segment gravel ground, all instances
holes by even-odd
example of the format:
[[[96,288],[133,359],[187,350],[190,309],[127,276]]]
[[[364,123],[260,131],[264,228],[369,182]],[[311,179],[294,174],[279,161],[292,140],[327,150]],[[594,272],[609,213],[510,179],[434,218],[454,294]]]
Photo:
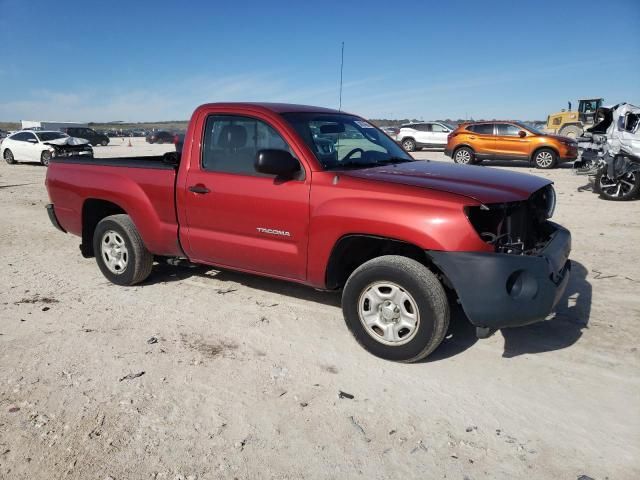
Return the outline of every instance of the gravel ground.
[[[93,261],[81,258],[78,238],[55,231],[46,216],[45,168],[36,164],[0,165],[0,259],[4,273],[0,278],[0,479],[68,478],[73,479],[355,478],[542,479],[575,479],[583,475],[599,480],[640,478],[640,390],[639,386],[640,282],[640,201],[613,204],[578,188],[588,183],[565,167],[544,173],[513,163],[487,162],[489,166],[539,174],[555,180],[559,201],[555,219],[573,232],[573,271],[569,289],[553,319],[527,327],[503,331],[479,342],[459,310],[445,343],[425,362],[414,365],[395,364],[372,357],[351,338],[339,310],[339,296],[277,281],[202,267],[157,267],[145,285],[125,288],[108,284]],[[96,147],[97,155],[114,156],[153,153],[171,148],[115,139],[110,147]],[[422,152],[416,158],[450,161],[439,152]]]

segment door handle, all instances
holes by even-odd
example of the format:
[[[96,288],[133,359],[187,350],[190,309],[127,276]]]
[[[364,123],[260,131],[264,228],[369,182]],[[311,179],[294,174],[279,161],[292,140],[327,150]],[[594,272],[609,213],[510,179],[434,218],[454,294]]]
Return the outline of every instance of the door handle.
[[[472,139],[476,139],[476,136],[471,136],[468,138]]]
[[[188,188],[189,191],[197,194],[206,194],[210,192],[210,188],[209,190],[205,185],[201,184],[197,184],[189,187]]]

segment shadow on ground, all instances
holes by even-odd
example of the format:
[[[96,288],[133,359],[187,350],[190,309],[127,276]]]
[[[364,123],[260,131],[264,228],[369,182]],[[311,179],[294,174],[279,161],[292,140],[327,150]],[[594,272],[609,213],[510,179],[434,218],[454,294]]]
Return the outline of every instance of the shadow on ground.
[[[582,335],[582,330],[588,326],[590,315],[592,299],[592,287],[587,279],[588,271],[583,265],[578,262],[572,261],[572,267],[570,279],[566,290],[558,304],[551,319],[526,326],[514,328],[505,328],[500,331],[504,339],[503,358],[511,358],[524,354],[532,354],[564,349],[576,343]],[[452,315],[449,330],[445,339],[439,348],[424,361],[428,362],[443,360],[463,352],[479,341],[476,337],[475,330],[460,307],[456,306],[452,310]]]
[[[571,277],[566,290],[558,304],[551,319],[522,327],[502,329],[500,332],[505,339],[503,357],[510,358],[525,354],[539,353],[563,349],[569,347],[578,341],[589,322],[592,298],[592,287],[587,279],[588,271],[582,264],[572,261]],[[199,277],[244,285],[250,288],[340,308],[340,293],[319,291],[302,285],[253,275],[214,269],[207,266],[194,265],[186,263],[176,266],[160,263],[154,267],[152,275],[146,283],[164,283],[183,280],[192,277]],[[444,341],[438,349],[424,361],[429,362],[444,360],[461,353],[473,346],[478,341],[475,330],[460,307],[454,304],[452,308],[450,326]]]
[[[225,270],[218,270],[211,267],[186,263],[175,266],[161,262],[154,266],[152,274],[144,284],[164,283],[183,280],[192,277],[197,277],[240,284],[253,289],[291,297],[336,307],[340,307],[340,292],[333,292],[321,291],[302,285],[271,278]]]
[[[567,289],[555,310],[555,315],[553,319],[518,328],[504,329],[501,332],[505,340],[503,357],[510,358],[523,354],[540,353],[566,348],[576,343],[582,335],[582,330],[588,327],[591,312],[592,294],[592,287],[588,280],[588,270],[578,262],[572,261],[571,277]]]

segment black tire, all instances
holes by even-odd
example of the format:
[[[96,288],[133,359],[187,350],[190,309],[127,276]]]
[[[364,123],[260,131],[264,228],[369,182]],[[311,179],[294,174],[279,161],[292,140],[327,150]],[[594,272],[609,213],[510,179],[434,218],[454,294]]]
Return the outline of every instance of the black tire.
[[[41,153],[41,157],[40,161],[43,166],[48,166],[52,157],[52,153],[50,151],[46,150]]]
[[[108,145],[108,141],[106,140],[102,140],[100,143],[100,145],[104,147]]]
[[[542,169],[550,169],[555,167],[557,163],[557,155],[555,151],[551,149],[547,148],[543,148],[538,150],[534,153],[533,162],[537,168]]]
[[[559,136],[564,136],[569,138],[576,139],[583,135],[583,130],[580,126],[576,125],[568,125],[559,130]]]
[[[146,248],[134,224],[129,216],[125,214],[119,214],[106,217],[99,222],[94,232],[93,241],[93,246],[98,266],[105,277],[114,284],[127,286],[136,284],[145,280],[151,272],[153,265],[153,256]],[[107,264],[109,254],[103,253],[102,244],[108,237],[110,232],[115,232],[120,238],[126,248],[126,265],[117,272],[113,272]]]
[[[347,281],[342,294],[342,309],[347,326],[360,345],[374,355],[384,359],[409,363],[421,360],[434,351],[441,343],[448,328],[450,315],[447,297],[443,287],[437,278],[427,267],[412,259],[400,256],[390,255],[376,258],[364,263],[353,272]],[[385,343],[380,333],[373,332],[375,325],[367,330],[360,315],[361,305],[366,309],[368,300],[367,293],[373,291],[377,285],[388,283],[403,293],[408,293],[409,298],[415,303],[417,320],[415,330],[407,336],[406,340],[399,339],[396,345]],[[377,315],[382,318],[382,313]]]
[[[453,153],[452,157],[455,163],[467,165],[471,165],[476,163],[475,152],[471,148],[467,147],[458,147]]]
[[[402,140],[401,144],[404,150],[408,152],[412,152],[416,150],[416,143],[414,139],[410,138],[406,138]]]
[[[17,162],[10,149],[9,150],[8,148],[4,150],[4,154],[3,155],[5,160],[7,164],[16,164]]]
[[[634,198],[640,191],[640,171],[635,171],[625,175],[616,181],[611,181],[606,174],[606,172],[602,172],[596,175],[594,186],[594,191],[599,194],[601,198],[612,201],[625,201]]]

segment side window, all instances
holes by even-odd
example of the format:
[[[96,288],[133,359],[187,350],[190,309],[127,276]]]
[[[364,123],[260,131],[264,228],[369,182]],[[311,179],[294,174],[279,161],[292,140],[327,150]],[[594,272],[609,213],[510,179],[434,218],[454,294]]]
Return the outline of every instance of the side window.
[[[494,124],[477,124],[469,127],[467,128],[474,132],[479,134],[488,135],[493,135],[494,133],[494,129],[493,131]]]
[[[259,120],[247,117],[228,115],[214,115],[207,118],[203,145],[202,168],[210,171],[241,174],[255,176],[270,176],[256,172],[254,165],[258,151],[265,149],[279,149],[288,151],[293,155],[292,151],[282,137],[269,125]]]
[[[431,124],[417,124],[415,128],[420,131],[425,132],[430,132],[432,131],[431,126]]]
[[[511,124],[497,124],[497,135],[504,136],[518,136],[519,132],[521,129]]]
[[[25,132],[19,132],[21,133],[17,133],[11,137],[12,140],[19,141],[26,141],[26,138],[27,140],[29,134]]]
[[[432,124],[432,131],[435,132],[439,133],[448,132],[449,130],[439,124]]]

